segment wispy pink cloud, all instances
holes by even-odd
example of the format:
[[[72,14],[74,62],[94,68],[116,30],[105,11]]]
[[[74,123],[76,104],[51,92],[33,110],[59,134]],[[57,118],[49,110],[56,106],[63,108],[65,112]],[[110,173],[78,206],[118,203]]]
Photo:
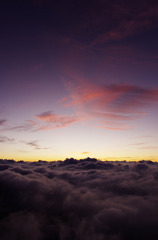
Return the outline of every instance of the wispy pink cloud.
[[[66,106],[75,106],[84,105],[84,106],[92,104],[94,110],[95,106],[100,109],[104,110],[104,114],[108,117],[115,118],[128,118],[128,116],[119,115],[119,113],[134,113],[145,114],[140,109],[150,103],[158,102],[158,89],[147,89],[139,86],[123,84],[117,84],[107,85],[103,84],[91,83],[87,81],[80,82],[67,83],[67,88],[71,94],[66,98],[62,99],[63,104]],[[108,111],[112,113],[105,112],[105,110],[110,110]],[[106,107],[106,109],[103,108]]]
[[[99,36],[93,41],[92,45],[97,45],[95,44],[104,43],[113,40],[120,40],[125,38],[129,36],[131,36],[141,31],[143,31],[144,28],[150,27],[150,22],[147,20],[141,20],[140,22],[134,19],[128,22],[121,23],[119,27],[118,25],[118,28],[110,30],[109,32],[104,33]]]
[[[139,143],[128,144],[130,145],[139,146],[140,145],[144,145],[146,143],[144,142],[137,142]]]
[[[147,114],[147,108],[150,104],[154,103],[158,103],[158,89],[147,89],[136,85],[120,84],[105,85],[105,84],[92,83],[88,81],[72,81],[68,82],[66,86],[69,92],[69,96],[62,99],[61,102],[65,107],[72,107],[76,110],[77,114],[88,119],[97,118],[101,120],[107,120],[114,121],[117,126],[105,126],[105,128],[110,129],[130,129],[130,126],[126,126],[120,127],[118,124],[122,122],[128,122],[139,118]]]
[[[109,113],[105,112],[91,112],[90,111],[89,116],[94,117],[105,119],[119,121],[129,121],[138,119],[141,116],[136,115],[122,114]]]
[[[73,115],[63,115],[55,114],[50,111],[46,112],[45,112],[38,115],[36,115],[36,118],[41,121],[47,124],[43,125],[42,127],[41,125],[39,129],[42,130],[46,130],[58,128],[66,127],[74,123],[79,121],[79,118],[77,116]]]
[[[158,146],[144,146],[146,147],[137,148],[140,149],[145,149],[143,150],[148,149],[158,149]]]
[[[37,120],[28,120],[23,123],[19,124],[16,124],[11,126],[7,126],[2,129],[2,131],[18,131],[16,132],[23,131],[28,131],[33,132],[43,130],[51,130],[53,129],[66,127],[81,120],[81,115],[80,117],[76,115],[72,114],[70,115],[66,115],[56,114],[50,111],[46,112],[44,112],[40,114],[35,115],[36,119]],[[36,142],[30,142],[30,145],[35,146]],[[4,119],[1,124],[2,125],[4,121]]]
[[[143,135],[135,137],[135,138],[139,138],[140,139],[141,138],[146,139],[150,138],[148,139],[153,138],[153,136],[149,134],[147,135]]]
[[[113,94],[111,94],[111,90],[107,87],[104,85],[97,84],[91,83],[87,81],[84,81],[80,80],[82,81],[71,82],[67,82],[66,85],[67,89],[69,90],[70,94],[67,98],[64,98],[62,99],[65,106],[70,106],[87,104],[99,101],[102,99],[104,99],[104,104],[106,101],[106,103],[110,102],[115,99],[120,95],[119,90],[118,92],[114,89],[112,90]]]
[[[116,120],[114,121],[102,121],[100,126],[99,127],[109,130],[129,130],[133,128],[135,126],[132,126],[123,122],[121,122]]]
[[[95,38],[93,42],[92,41],[92,45],[95,45],[101,43],[105,43],[109,41],[125,39],[124,38],[146,31],[148,29],[152,28],[155,24],[156,20],[158,20],[158,7],[156,4],[154,7],[149,5],[150,6],[146,6],[146,8],[140,7],[139,11],[137,14],[135,11],[135,14],[130,14],[130,10],[127,8],[118,8],[118,5],[117,8],[118,12],[118,16],[123,14],[125,16],[122,18],[118,17],[118,25],[108,31],[106,31]],[[133,12],[134,13],[134,9]]]
[[[121,130],[125,131],[123,130],[129,130],[133,127],[110,127],[102,126],[102,128],[109,130],[116,130],[123,131]]]

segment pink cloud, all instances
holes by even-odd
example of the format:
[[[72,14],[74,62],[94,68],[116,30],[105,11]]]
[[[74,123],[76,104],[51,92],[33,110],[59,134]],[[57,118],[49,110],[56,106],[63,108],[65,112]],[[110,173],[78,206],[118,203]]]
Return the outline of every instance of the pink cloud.
[[[47,124],[45,125],[40,127],[39,129],[42,130],[46,130],[53,129],[57,128],[66,127],[74,123],[79,121],[79,118],[77,116],[73,115],[63,115],[55,114],[49,111],[47,112],[45,112],[38,115],[36,115],[36,118],[41,121]]]
[[[78,115],[82,116],[82,118],[92,119],[97,118],[101,120],[109,120],[114,121],[117,126],[104,126],[108,129],[123,130],[130,129],[132,126],[118,126],[122,122],[128,122],[139,118],[147,114],[147,108],[153,103],[158,103],[158,89],[147,89],[139,86],[123,84],[104,85],[104,84],[93,83],[86,81],[72,81],[68,83],[67,82],[66,86],[70,94],[66,97],[62,99],[61,103],[66,107],[74,107]]]
[[[105,43],[112,40],[120,40],[125,38],[145,31],[148,29],[152,28],[155,24],[156,21],[154,20],[158,20],[158,6],[147,6],[147,8],[143,9],[143,5],[141,9],[138,10],[141,11],[137,14],[130,14],[130,12],[128,9],[124,9],[124,10],[126,13],[124,16],[128,14],[127,13],[127,11],[130,16],[130,19],[123,18],[123,20],[120,18],[118,18],[118,24],[115,28],[111,29],[110,30],[103,33],[96,37],[92,43],[92,45],[100,44],[101,43]],[[121,11],[123,10],[118,9],[118,11]],[[122,13],[120,12],[120,16]]]
[[[129,144],[130,145],[138,146],[136,145],[140,146],[138,145],[144,145],[146,143],[142,142],[137,142],[139,143]]]
[[[139,148],[140,149],[145,149],[143,150],[148,149],[158,149],[158,146],[151,146],[147,147],[148,146]]]
[[[114,89],[112,90],[113,94],[111,94],[111,90],[106,87],[107,86],[91,83],[87,81],[78,81],[76,82],[69,82],[65,84],[68,86],[66,86],[70,93],[69,97],[63,99],[63,103],[64,102],[66,106],[70,106],[86,104],[92,103],[104,99],[104,104],[106,101],[106,103],[110,102],[115,99],[120,95],[119,90],[118,92]]]
[[[99,126],[99,127],[109,130],[129,130],[133,128],[135,126],[131,126],[122,122],[115,120],[113,121],[103,121],[101,122],[101,126]]]
[[[139,109],[150,103],[158,102],[158,89],[148,89],[141,87],[133,85],[121,84],[105,85],[101,84],[91,83],[87,81],[82,81],[78,82],[71,82],[67,84],[67,88],[71,94],[67,97],[61,100],[65,106],[77,106],[81,105],[86,107],[92,105],[92,108],[94,111],[95,107],[98,109],[104,110],[104,115],[108,117],[114,118],[123,118],[128,120],[128,116],[119,115],[115,112],[121,113],[134,113],[145,114]],[[109,110],[106,113],[105,110]],[[114,112],[109,114],[108,112]]]
[[[14,125],[12,126],[8,126],[2,129],[4,131],[30,131],[49,130],[53,130],[51,129],[66,127],[72,124],[81,120],[82,116],[73,115],[65,115],[55,114],[50,111],[35,115],[36,119],[39,119],[35,121],[33,120],[28,120],[23,123]],[[37,142],[31,142],[31,143],[27,145],[31,145],[35,147],[36,143]],[[1,119],[2,125],[4,121],[5,123],[4,119],[3,122]],[[37,149],[41,149],[40,147]]]
[[[127,114],[129,115],[125,114],[127,115],[123,114],[122,115],[120,114],[111,113],[101,112],[95,112],[88,114],[94,117],[105,119],[113,120],[118,121],[129,121],[138,119],[140,116],[138,115],[131,115]]]
[[[123,128],[119,127],[108,127],[102,126],[102,128],[109,130],[122,130],[120,131],[125,130],[129,130],[133,127],[121,127]]]

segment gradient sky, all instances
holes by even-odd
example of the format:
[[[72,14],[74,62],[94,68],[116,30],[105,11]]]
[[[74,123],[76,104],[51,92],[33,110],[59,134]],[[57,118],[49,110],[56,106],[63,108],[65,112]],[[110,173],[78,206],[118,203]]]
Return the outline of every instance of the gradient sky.
[[[157,124],[158,112],[158,2],[150,0],[144,1],[111,0],[83,1],[76,0],[70,1],[33,0],[23,1],[6,1],[1,2],[0,9],[0,82],[0,158],[5,158],[19,160],[62,160],[68,157],[80,158],[93,157],[105,160],[149,160],[158,161],[158,128]]]

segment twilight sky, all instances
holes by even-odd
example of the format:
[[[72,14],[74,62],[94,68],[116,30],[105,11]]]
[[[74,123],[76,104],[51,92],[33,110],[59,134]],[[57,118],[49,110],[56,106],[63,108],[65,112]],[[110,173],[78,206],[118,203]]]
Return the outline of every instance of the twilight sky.
[[[112,0],[82,1],[77,0],[69,1],[34,0],[22,1],[6,1],[1,2],[0,9],[0,82],[0,158],[12,158],[16,160],[62,160],[68,157],[80,158],[95,157],[104,160],[139,160],[143,159],[158,160],[158,128],[157,124],[158,112],[158,2],[153,0],[139,1]]]

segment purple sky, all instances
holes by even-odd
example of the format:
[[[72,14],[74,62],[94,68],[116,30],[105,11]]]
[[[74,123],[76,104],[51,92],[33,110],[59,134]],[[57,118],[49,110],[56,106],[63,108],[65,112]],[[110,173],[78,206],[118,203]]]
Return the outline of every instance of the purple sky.
[[[145,159],[158,160],[158,129],[157,125],[158,111],[158,7],[157,1],[125,1],[121,0],[115,1],[81,1],[77,0],[69,1],[32,0],[28,1],[2,1],[0,8],[0,27],[1,31],[0,44],[0,79],[1,83],[0,94],[0,158],[9,158],[29,160],[45,159],[50,160],[64,159],[68,157],[82,158],[86,156],[95,157],[102,159],[137,160]]]

